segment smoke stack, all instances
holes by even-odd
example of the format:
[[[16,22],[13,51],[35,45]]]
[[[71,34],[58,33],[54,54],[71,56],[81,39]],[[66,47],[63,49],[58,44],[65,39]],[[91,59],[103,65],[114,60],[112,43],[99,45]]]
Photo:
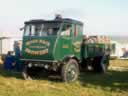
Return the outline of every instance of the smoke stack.
[[[60,14],[56,14],[55,16],[55,20],[59,20],[62,19],[62,15]]]

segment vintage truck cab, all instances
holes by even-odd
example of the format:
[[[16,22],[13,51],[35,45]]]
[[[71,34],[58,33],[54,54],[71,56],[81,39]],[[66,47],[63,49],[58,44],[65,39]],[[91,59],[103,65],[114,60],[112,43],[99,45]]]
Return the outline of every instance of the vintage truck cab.
[[[77,79],[79,74],[79,68],[80,70],[83,66],[88,65],[86,61],[88,60],[92,60],[93,57],[97,57],[96,55],[94,56],[90,56],[91,59],[89,59],[89,56],[90,52],[87,56],[86,48],[87,50],[87,44],[84,42],[83,37],[83,23],[79,21],[67,18],[56,18],[53,20],[33,20],[27,21],[25,22],[23,39],[22,52],[22,57],[21,59],[24,65],[23,76],[25,79],[29,77],[30,75],[31,69],[37,69],[39,68],[46,69],[49,71],[53,71],[58,72],[61,74],[60,75],[64,81],[73,81]],[[101,47],[102,49],[104,48],[102,47]]]

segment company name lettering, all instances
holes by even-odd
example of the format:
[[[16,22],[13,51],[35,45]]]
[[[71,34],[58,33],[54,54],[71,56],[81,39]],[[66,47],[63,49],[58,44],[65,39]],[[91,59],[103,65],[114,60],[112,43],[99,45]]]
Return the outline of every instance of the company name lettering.
[[[26,49],[25,50],[25,52],[32,55],[44,55],[44,54],[48,54],[48,48],[50,46],[50,43],[48,41],[45,40],[37,40],[35,39],[35,40],[31,40],[31,41],[26,42]],[[41,50],[33,50],[31,48],[36,48],[37,49],[37,48]],[[34,45],[34,44],[40,44],[42,46]],[[33,45],[32,45],[33,44]],[[43,48],[43,49],[42,49]]]
[[[31,50],[28,48],[26,48],[25,51],[26,52],[32,55],[43,55],[48,53],[48,49],[41,50],[39,51],[35,51]]]

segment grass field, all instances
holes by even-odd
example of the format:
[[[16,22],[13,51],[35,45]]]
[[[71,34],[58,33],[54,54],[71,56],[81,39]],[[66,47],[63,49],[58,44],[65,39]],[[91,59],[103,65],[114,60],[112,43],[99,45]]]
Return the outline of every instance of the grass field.
[[[70,83],[66,83],[62,82],[58,79],[50,79],[46,77],[38,78],[40,79],[30,80],[23,80],[20,74],[19,74],[12,72],[4,72],[1,68],[0,73],[0,96],[128,96],[128,61],[126,60],[114,60],[110,61],[111,64],[108,72],[104,74],[97,74],[89,72],[84,72],[80,74],[78,81]]]

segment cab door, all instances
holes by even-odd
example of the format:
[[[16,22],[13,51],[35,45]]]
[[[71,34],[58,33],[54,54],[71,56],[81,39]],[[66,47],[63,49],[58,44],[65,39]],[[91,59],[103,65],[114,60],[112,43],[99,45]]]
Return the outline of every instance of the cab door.
[[[60,44],[61,42],[60,47],[60,54],[62,58],[66,56],[71,54],[72,52],[72,43],[71,45],[72,41],[71,39],[73,38],[71,38],[72,28],[72,24],[66,23],[64,23],[60,34]]]

